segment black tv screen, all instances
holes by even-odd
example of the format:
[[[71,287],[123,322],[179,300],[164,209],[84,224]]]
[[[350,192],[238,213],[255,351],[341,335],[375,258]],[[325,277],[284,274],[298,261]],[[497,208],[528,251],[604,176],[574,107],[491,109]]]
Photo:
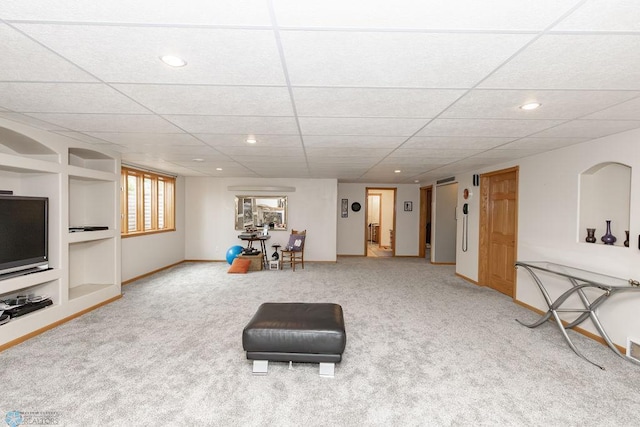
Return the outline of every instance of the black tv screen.
[[[48,264],[48,197],[29,197],[0,195],[0,275],[6,273],[38,267]]]

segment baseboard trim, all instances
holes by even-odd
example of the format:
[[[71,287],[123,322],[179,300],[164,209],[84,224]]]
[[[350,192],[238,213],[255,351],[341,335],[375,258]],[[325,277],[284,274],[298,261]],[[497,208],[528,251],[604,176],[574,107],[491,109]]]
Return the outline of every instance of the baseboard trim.
[[[434,265],[456,265],[455,261],[454,263],[448,263],[434,262],[430,262]]]
[[[483,286],[478,283],[478,282],[463,275],[456,272],[455,275],[456,276],[461,278],[466,281],[478,286]]]
[[[579,327],[575,327],[571,329],[603,345],[608,347],[608,346],[604,339],[600,336]],[[514,298],[513,301],[517,304],[534,312],[538,314],[542,315],[546,313],[546,311],[541,310]],[[625,354],[627,348],[614,343],[615,347],[622,353]],[[561,322],[566,326],[569,322],[563,321]],[[550,318],[549,321],[554,322],[556,321],[552,318]]]
[[[149,276],[159,272],[176,266],[185,262],[187,262],[183,260],[160,268],[133,278],[127,280],[122,282],[122,286],[127,285],[133,282]],[[196,262],[194,261],[189,261],[192,262]]]
[[[2,345],[0,345],[0,352],[19,344],[56,327],[96,309],[122,298],[122,294],[121,294],[88,308],[62,319],[52,323],[46,326]]]

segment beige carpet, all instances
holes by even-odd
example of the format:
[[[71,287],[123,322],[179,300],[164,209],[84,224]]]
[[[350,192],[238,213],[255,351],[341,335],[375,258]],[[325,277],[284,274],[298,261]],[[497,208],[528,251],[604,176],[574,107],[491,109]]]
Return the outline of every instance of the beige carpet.
[[[60,425],[71,426],[441,426],[635,426],[640,425],[640,368],[619,358],[603,345],[575,334],[575,342],[586,356],[607,367],[604,372],[577,357],[566,345],[555,325],[549,323],[531,331],[513,320],[532,321],[538,317],[501,294],[468,283],[456,277],[452,266],[433,266],[419,258],[340,258],[338,264],[306,263],[304,270],[266,271],[230,276],[227,263],[186,263],[124,287],[124,298],[0,353],[0,376],[4,385],[0,406],[3,416],[8,410],[57,412]],[[241,331],[259,305],[266,301],[336,302],[343,306],[347,331],[347,347],[333,379],[320,378],[316,364],[295,364],[290,371],[287,363],[271,363],[268,376],[253,376],[241,346]]]

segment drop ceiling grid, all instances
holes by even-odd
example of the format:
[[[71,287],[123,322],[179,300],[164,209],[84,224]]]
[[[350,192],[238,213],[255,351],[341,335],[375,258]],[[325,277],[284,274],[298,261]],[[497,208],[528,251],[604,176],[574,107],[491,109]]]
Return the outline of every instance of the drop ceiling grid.
[[[158,7],[157,2],[114,0],[100,7],[84,7],[75,0],[62,0],[54,5],[42,0],[6,0],[0,3],[0,50],[8,59],[0,72],[0,116],[19,120],[91,143],[113,146],[127,158],[143,162],[150,146],[159,149],[146,159],[186,173],[219,175],[212,163],[219,161],[229,173],[268,177],[320,175],[333,173],[348,180],[385,179],[395,182],[412,182],[415,177],[430,177],[532,154],[640,127],[640,8],[635,1],[573,0],[492,0],[492,7],[472,0],[432,1],[330,1],[303,6],[292,0],[244,0],[231,6],[227,2],[187,0]],[[157,60],[169,44],[187,55],[188,66],[174,71]],[[530,98],[540,100],[544,108],[526,114],[517,107]],[[204,164],[189,163],[198,152],[211,156]],[[246,135],[256,135],[259,145],[246,146]],[[391,170],[406,161],[400,177]],[[281,55],[274,37],[275,30],[281,42]]]

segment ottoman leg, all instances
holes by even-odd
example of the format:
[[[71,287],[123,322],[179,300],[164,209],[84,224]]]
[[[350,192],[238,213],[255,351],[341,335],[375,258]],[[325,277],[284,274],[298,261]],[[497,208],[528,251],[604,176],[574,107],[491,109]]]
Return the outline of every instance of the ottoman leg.
[[[323,377],[334,377],[334,372],[335,364],[333,363],[321,363],[323,362],[319,363],[319,375]]]
[[[268,374],[268,360],[254,360],[253,363],[253,374],[264,375]]]

